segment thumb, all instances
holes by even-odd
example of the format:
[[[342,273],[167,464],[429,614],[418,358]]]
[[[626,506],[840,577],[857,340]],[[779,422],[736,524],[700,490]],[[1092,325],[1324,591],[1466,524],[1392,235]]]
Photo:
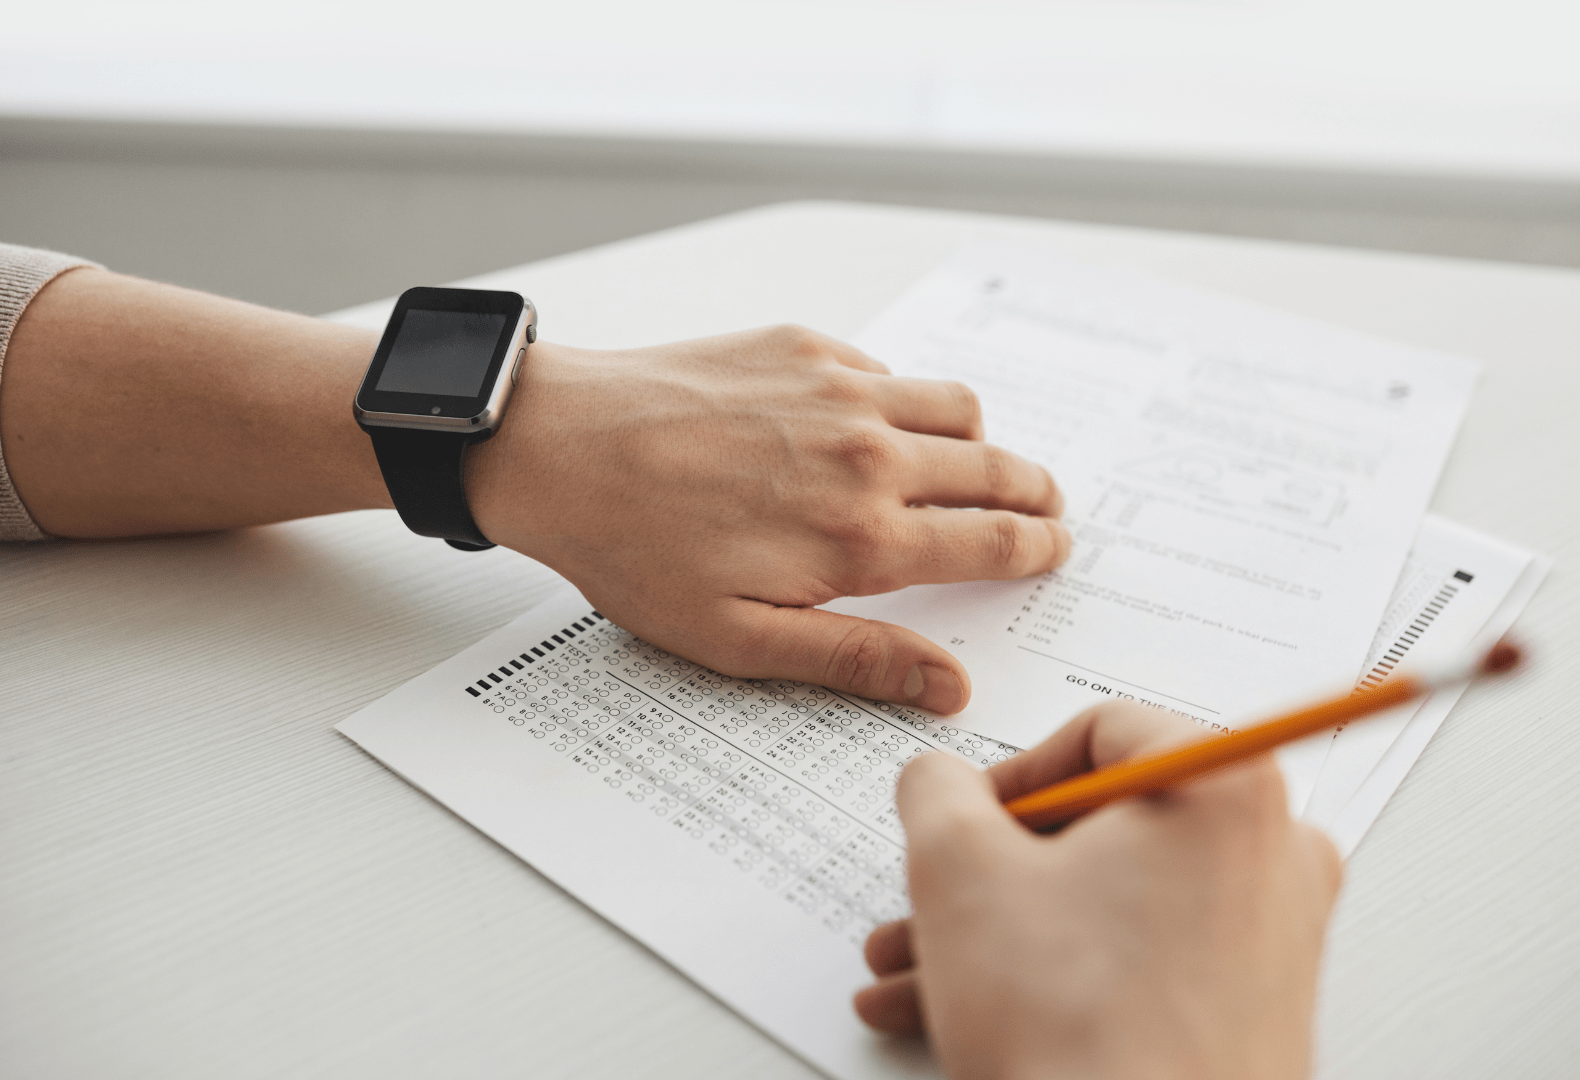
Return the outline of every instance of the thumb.
[[[947,753],[932,752],[912,760],[902,772],[896,791],[896,805],[906,833],[909,870],[914,903],[921,912],[938,887],[960,886],[978,879],[978,871],[997,859],[1005,846],[1031,838],[1002,807],[992,779],[965,761]]]
[[[970,698],[970,682],[963,666],[953,656],[915,632],[896,625],[811,608],[781,607],[742,598],[724,625],[735,625],[751,653],[733,674],[794,679],[869,698],[910,705],[946,716],[960,711]]]

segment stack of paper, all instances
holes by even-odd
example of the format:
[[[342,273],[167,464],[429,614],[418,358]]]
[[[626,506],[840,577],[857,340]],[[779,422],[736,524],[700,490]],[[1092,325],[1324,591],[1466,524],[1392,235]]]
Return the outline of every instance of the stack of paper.
[[[614,627],[571,589],[342,723],[340,730],[830,1075],[845,1078],[935,1074],[921,1046],[873,1037],[853,1018],[848,999],[867,979],[859,944],[875,924],[905,914],[904,841],[892,804],[893,780],[909,758],[939,748],[988,764],[1035,742],[1092,702],[1131,698],[1231,729],[1284,704],[1383,676],[1397,664],[1456,655],[1505,631],[1541,582],[1547,561],[1424,512],[1472,389],[1477,366],[1234,302],[997,248],[969,252],[927,280],[878,321],[861,343],[900,374],[963,379],[981,395],[989,437],[1051,467],[1064,488],[1077,547],[1069,565],[1037,581],[918,588],[834,606],[910,625],[950,646],[973,672],[974,703],[950,722],[788,681],[731,679],[679,659]],[[1283,756],[1293,806],[1353,850],[1458,696],[1441,695],[1291,748]]]
[[[907,625],[951,647],[971,671],[977,689],[960,725],[1025,748],[1083,707],[1116,698],[1144,701],[1229,730],[1410,660],[1445,660],[1505,631],[1540,583],[1547,561],[1424,513],[1472,393],[1480,365],[1467,359],[1399,345],[1232,299],[1063,262],[1027,250],[994,246],[969,250],[925,280],[875,322],[857,343],[902,375],[963,380],[979,393],[989,438],[1049,467],[1064,488],[1076,549],[1069,565],[1036,581],[924,587],[832,604],[832,608]],[[1458,696],[1442,693],[1418,710],[1414,736],[1384,768],[1383,758],[1411,719],[1411,710],[1287,747],[1281,754],[1293,809],[1330,828],[1348,855]]]
[[[1430,514],[1423,523],[1363,666],[1360,685],[1376,685],[1398,665],[1448,663],[1503,636],[1535,593],[1551,565],[1549,560]],[[1351,854],[1466,688],[1462,685],[1343,728],[1318,742],[1327,750],[1312,793],[1300,810],[1305,819],[1326,828],[1346,856]]]

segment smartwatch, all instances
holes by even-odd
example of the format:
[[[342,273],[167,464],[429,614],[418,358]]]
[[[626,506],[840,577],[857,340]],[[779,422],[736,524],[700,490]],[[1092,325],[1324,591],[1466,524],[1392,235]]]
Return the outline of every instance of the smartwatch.
[[[452,547],[481,551],[494,546],[478,529],[465,498],[463,467],[467,447],[489,439],[498,429],[536,331],[537,315],[533,304],[515,292],[423,287],[408,290],[399,297],[352,406],[356,421],[370,437],[389,493],[404,523],[417,534],[445,539]]]

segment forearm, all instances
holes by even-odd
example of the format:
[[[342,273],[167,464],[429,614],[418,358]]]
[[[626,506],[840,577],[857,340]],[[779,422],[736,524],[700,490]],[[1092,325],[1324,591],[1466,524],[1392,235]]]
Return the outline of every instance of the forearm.
[[[377,340],[374,333],[94,269],[78,269],[56,279],[30,303],[12,335],[0,390],[0,431],[5,459],[19,494],[41,529],[61,537],[104,537],[224,529],[346,510],[391,505],[369,441],[352,419],[351,400]]]

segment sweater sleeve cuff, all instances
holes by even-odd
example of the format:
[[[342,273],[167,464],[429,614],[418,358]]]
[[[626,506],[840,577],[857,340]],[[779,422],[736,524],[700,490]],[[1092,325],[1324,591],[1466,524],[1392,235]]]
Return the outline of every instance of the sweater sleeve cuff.
[[[42,288],[60,274],[78,267],[99,267],[96,263],[59,253],[4,244],[0,244],[0,387],[3,387],[4,363],[12,332],[27,305]],[[4,459],[3,443],[0,443],[0,541],[25,541],[48,539],[47,535],[38,526],[17,493]]]

